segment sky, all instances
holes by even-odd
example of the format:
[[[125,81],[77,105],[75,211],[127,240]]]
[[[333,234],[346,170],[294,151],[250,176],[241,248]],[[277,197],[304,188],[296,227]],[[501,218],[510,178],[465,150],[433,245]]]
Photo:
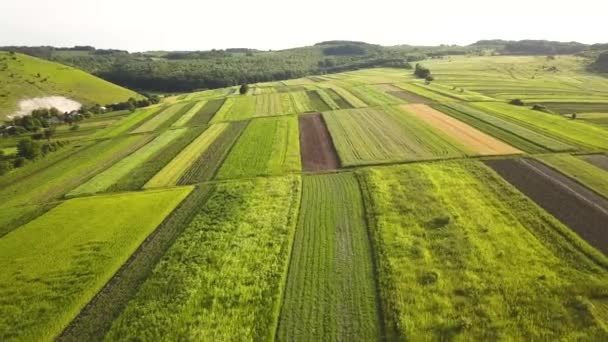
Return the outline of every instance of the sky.
[[[301,0],[297,1],[281,0],[163,0],[0,0],[0,45],[44,45],[61,46],[90,45],[99,48],[116,48],[133,52],[157,50],[203,50],[241,47],[274,50],[308,45],[327,40],[355,40],[384,45],[408,44],[412,45],[469,44],[481,39],[541,39],[590,43],[608,43],[606,24],[608,16],[608,0],[457,0],[400,1],[396,0]]]

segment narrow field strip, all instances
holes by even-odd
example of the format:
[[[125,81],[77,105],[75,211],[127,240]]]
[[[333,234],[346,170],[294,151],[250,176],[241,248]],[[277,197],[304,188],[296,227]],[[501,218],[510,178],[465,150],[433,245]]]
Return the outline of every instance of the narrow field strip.
[[[608,171],[608,155],[607,155],[595,154],[597,155],[592,155],[582,156],[583,159],[599,168],[604,169],[602,170]]]
[[[164,132],[153,140],[136,151],[118,162],[108,169],[94,177],[77,188],[68,193],[68,196],[76,196],[86,194],[92,194],[105,191],[125,176],[131,177],[131,173],[149,158],[162,149],[186,133],[187,129],[177,129]]]
[[[141,133],[153,131],[159,128],[167,123],[172,121],[172,119],[176,118],[181,111],[188,108],[193,103],[179,103],[168,107],[158,114],[131,132],[132,133]]]
[[[608,259],[587,244],[499,177],[480,163],[468,161],[409,165],[362,170],[358,172],[363,188],[374,248],[377,252],[379,281],[387,322],[396,328],[396,340],[534,340],[553,340],[568,339],[574,332],[577,337],[588,340],[603,339],[606,333],[601,312],[595,310],[592,303],[601,303],[608,288]]]
[[[412,115],[392,107],[382,107],[330,112],[323,114],[343,166],[348,166],[405,161],[433,159],[461,156],[465,155],[459,143],[441,135],[432,128]]]
[[[199,157],[224,130],[228,127],[228,123],[221,123],[212,125],[202,133],[176,156],[159,172],[144,185],[145,189],[171,186],[176,185],[183,174]]]
[[[339,96],[347,103],[348,103],[350,107],[355,108],[360,108],[367,107],[367,104],[347,90],[343,88],[339,87],[332,87],[331,90],[333,91]]]
[[[217,179],[239,178],[260,175],[276,175],[294,171],[301,171],[301,166],[299,140],[298,122],[296,117],[290,116],[288,117],[260,118],[251,121],[224,162],[217,175]]]
[[[339,162],[333,142],[321,114],[314,114],[310,115],[301,115],[298,117],[300,142],[300,149],[302,169],[306,171],[333,170],[339,168]]]
[[[258,96],[239,95],[238,97],[233,97],[227,98],[221,108],[217,112],[211,121],[213,123],[228,121],[244,120],[253,117],[256,110],[256,103]]]
[[[583,122],[568,119],[559,115],[550,114],[504,103],[475,103],[474,106],[488,111],[495,114],[523,124],[562,140],[576,144],[585,149],[595,150],[599,149],[608,150],[608,130]]]
[[[117,136],[128,132],[136,126],[140,124],[146,120],[158,114],[163,111],[167,107],[164,105],[160,105],[138,110],[130,114],[119,121],[115,124],[99,132],[95,137],[102,138],[108,138]]]
[[[608,238],[606,222],[608,222],[608,199],[604,198],[555,170],[548,167],[537,161],[521,159],[515,160],[490,160],[485,162],[506,180],[570,228],[591,245],[604,253],[608,254]]]
[[[281,115],[292,114],[296,112],[291,97],[288,93],[270,93],[256,96],[256,107],[254,117],[274,116]]]
[[[197,126],[206,125],[212,120],[214,116],[217,112],[223,105],[226,99],[222,98],[223,99],[215,99],[207,101],[205,105],[195,114],[187,124],[191,126]]]
[[[197,102],[192,102],[194,103],[191,108],[177,119],[171,126],[172,127],[180,127],[184,126],[203,108],[207,103],[207,101],[201,101]]]
[[[102,339],[110,328],[113,321],[122,311],[137,292],[138,288],[147,278],[167,250],[200,211],[214,190],[211,186],[196,187],[163,222],[148,236],[127,261],[104,287],[68,326],[56,340],[61,342],[74,341],[94,341]]]
[[[442,113],[424,104],[413,104],[411,105],[402,105],[401,108],[413,114],[430,125],[448,135],[452,138],[463,143],[467,148],[475,154],[482,155],[496,155],[519,154],[524,152],[492,137],[464,123]]]
[[[402,100],[396,97],[390,95],[386,93],[380,89],[372,85],[360,85],[349,89],[355,96],[371,106],[375,106],[396,105],[404,103]]]
[[[329,110],[346,109],[348,108],[348,106],[342,107],[335,101],[338,100],[339,102],[339,97],[335,96],[335,92],[333,97],[329,90],[327,89],[322,89],[318,88],[314,90],[325,104],[326,104]],[[344,106],[345,102],[345,101],[342,100]]]
[[[577,148],[574,144],[570,144],[547,135],[498,116],[493,115],[487,112],[462,103],[454,103],[456,102],[442,105],[432,105],[436,108],[484,131],[499,138],[515,147],[527,152],[531,153],[552,151],[554,152],[573,151]]]
[[[237,140],[248,125],[248,121],[239,121],[230,123],[228,128],[223,131],[201,155],[182,176],[178,183],[180,185],[193,184],[207,181],[213,179],[226,157],[230,152]]]
[[[0,298],[0,316],[2,320],[0,327],[0,339],[4,341],[11,340],[53,340],[105,284],[145,239],[158,225],[190,192],[192,188],[180,188],[171,190],[121,194],[68,200],[41,216],[0,239],[0,267],[4,270],[0,274]]]
[[[303,178],[301,207],[297,225],[277,337],[278,341],[316,341],[323,340],[346,341],[372,341],[379,340],[381,335],[380,320],[376,299],[372,252],[363,213],[363,206],[357,181],[352,174],[308,176]]]
[[[113,324],[106,340],[129,340],[144,337],[149,340],[246,341],[272,340],[276,328],[300,199],[300,179],[296,176],[285,177],[261,178],[246,181],[217,183],[213,193],[204,206],[198,207],[198,213],[159,262],[151,275],[140,287],[137,294]]]
[[[311,101],[306,91],[300,91],[296,92],[291,92],[289,93],[291,97],[294,104],[294,107],[298,113],[314,112],[315,110],[314,106]]]
[[[608,170],[604,170],[580,158],[570,155],[544,155],[542,156],[536,156],[535,158],[555,169],[574,179],[602,195],[608,199]]]
[[[0,203],[4,206],[28,205],[48,202],[59,198],[133,152],[150,141],[150,136],[124,136],[99,142],[84,148],[55,164],[5,187],[0,189]]]

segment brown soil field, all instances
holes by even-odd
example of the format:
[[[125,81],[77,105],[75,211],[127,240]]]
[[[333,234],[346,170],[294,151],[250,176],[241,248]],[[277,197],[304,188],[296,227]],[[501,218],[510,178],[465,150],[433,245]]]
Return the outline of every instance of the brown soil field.
[[[462,143],[469,149],[480,155],[495,155],[522,154],[523,151],[511,146],[456,119],[424,104],[408,104],[400,107],[415,115],[420,119],[431,125],[441,131],[445,134]]]
[[[604,155],[596,154],[598,155],[592,155],[582,156],[583,159],[588,162],[595,166],[604,170],[608,171],[608,156]]]
[[[390,84],[381,84],[377,86],[387,93],[409,103],[416,103],[427,104],[432,103],[432,100],[409,91],[400,88],[394,85]]]
[[[323,119],[322,114],[316,114],[299,116],[300,144],[302,163],[303,170],[308,171],[332,170],[339,168],[339,163],[335,148],[332,141],[328,130]]]
[[[505,159],[501,160],[489,160],[484,162],[520,191],[529,197],[548,212],[570,228],[591,245],[608,255],[608,200],[600,196],[564,175],[534,160],[520,159]]]

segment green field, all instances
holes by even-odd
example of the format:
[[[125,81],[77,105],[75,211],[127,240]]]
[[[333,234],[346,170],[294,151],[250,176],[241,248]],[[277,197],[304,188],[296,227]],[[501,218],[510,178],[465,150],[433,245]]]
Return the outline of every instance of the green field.
[[[429,159],[458,157],[464,154],[456,143],[450,140],[409,114],[392,107],[384,107],[376,109],[360,109],[323,113],[343,166],[347,166]]]
[[[226,123],[212,125],[202,133],[186,147],[170,162],[151,179],[145,184],[144,188],[155,188],[176,185],[182,176],[192,165],[199,157],[213,142],[228,126],[227,122]]]
[[[198,114],[207,103],[206,101],[199,101],[201,102],[196,102],[171,125],[173,127],[180,127],[186,125],[194,116]]]
[[[3,271],[0,275],[0,293],[3,299],[0,303],[0,339],[5,340],[49,340],[58,335],[80,310],[114,274],[143,240],[190,191],[191,187],[178,189],[77,199],[66,201],[50,211],[0,239],[0,262]]]
[[[363,205],[357,180],[352,174],[308,176],[303,178],[302,191],[302,199],[289,270],[277,338],[282,341],[325,340],[360,340],[371,341],[379,339],[381,330],[376,299],[371,247],[364,216]]]
[[[295,177],[263,178],[247,181],[217,184],[210,198],[162,259],[150,277],[140,288],[137,294],[114,323],[106,338],[110,340],[142,338],[156,340],[169,336],[177,340],[240,340],[255,341],[271,339],[275,332],[284,279],[295,227],[300,194],[300,179]]]
[[[432,339],[489,340],[510,339],[533,340],[552,340],[564,338],[595,340],[607,335],[601,314],[591,308],[595,305],[603,305],[601,294],[608,290],[608,273],[562,238],[562,233],[568,229],[549,216],[483,166],[470,163],[443,163],[386,168],[364,171],[359,174],[366,187],[366,203],[379,259],[379,281],[388,321],[394,324],[404,340]]]
[[[238,178],[247,176],[264,175],[272,175],[301,170],[297,117],[286,117],[268,118],[252,120],[247,127],[228,156],[219,171],[217,177],[221,179]]]
[[[257,96],[250,96],[242,95],[238,97],[230,97],[226,99],[222,106],[217,112],[211,121],[213,123],[228,121],[244,120],[252,117],[256,111],[256,106]]]
[[[0,119],[4,119],[10,114],[18,109],[19,101],[31,98],[57,95],[66,97],[85,104],[107,104],[125,101],[131,97],[140,97],[134,92],[103,80],[80,70],[56,63],[21,54],[10,55],[8,52],[0,51],[0,100]]]
[[[196,105],[196,102],[186,103],[181,102],[170,106],[166,108],[162,111],[150,119],[145,122],[140,126],[133,130],[132,133],[142,133],[152,131],[169,127],[176,119],[184,115]]]
[[[608,172],[597,167],[575,156],[569,155],[544,155],[536,157],[536,158],[553,168],[554,168],[590,188],[607,198],[608,198]]]
[[[85,194],[91,194],[105,191],[125,176],[132,177],[131,173],[142,164],[155,154],[174,141],[186,133],[186,129],[166,131],[156,138],[133,153],[118,162],[110,168],[101,173],[72,191],[67,195],[74,196]]]
[[[153,106],[142,109],[140,109],[134,112],[123,118],[113,125],[105,129],[98,132],[96,136],[100,138],[108,138],[117,136],[123,134],[127,133],[135,127],[139,125],[163,111],[166,108],[163,106]]]
[[[254,116],[258,117],[263,116],[273,116],[287,114],[292,114],[296,112],[293,101],[288,93],[270,93],[256,96],[256,106]]]

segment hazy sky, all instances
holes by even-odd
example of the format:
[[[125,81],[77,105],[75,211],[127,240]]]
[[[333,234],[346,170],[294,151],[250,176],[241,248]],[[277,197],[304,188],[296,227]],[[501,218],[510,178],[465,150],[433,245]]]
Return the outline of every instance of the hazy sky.
[[[606,22],[608,18],[608,0],[452,0],[399,1],[383,0],[364,1],[322,0],[233,0],[229,1],[173,0],[0,0],[0,45],[51,45],[58,46],[91,45],[100,48],[117,48],[132,51],[157,50],[204,50],[213,48],[244,47],[264,49],[279,49],[313,44],[320,41],[337,39],[358,40],[385,45],[408,44],[424,45],[451,44],[469,44],[480,39],[544,39],[566,41],[574,40],[586,43],[608,42]]]

